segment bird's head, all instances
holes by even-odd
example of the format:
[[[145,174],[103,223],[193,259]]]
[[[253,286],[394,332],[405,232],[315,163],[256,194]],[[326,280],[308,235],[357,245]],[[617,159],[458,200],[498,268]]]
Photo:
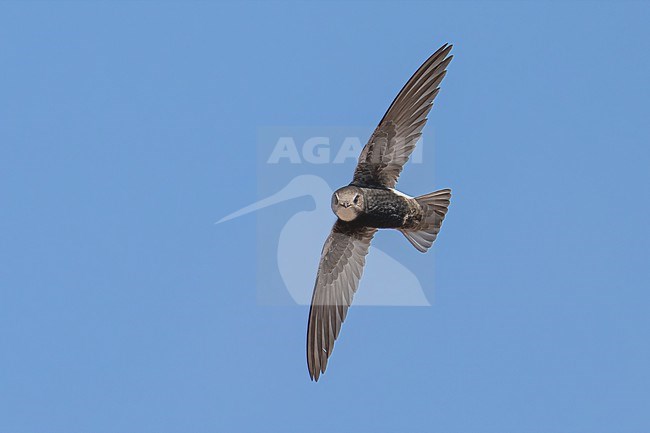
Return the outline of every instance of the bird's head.
[[[364,196],[359,188],[352,186],[346,186],[335,191],[332,197],[332,201],[331,206],[334,213],[343,221],[352,221],[365,211],[365,205]]]

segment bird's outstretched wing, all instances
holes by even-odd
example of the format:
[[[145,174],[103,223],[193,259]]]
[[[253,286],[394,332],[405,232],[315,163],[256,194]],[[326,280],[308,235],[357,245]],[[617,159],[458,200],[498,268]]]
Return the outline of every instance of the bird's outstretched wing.
[[[313,380],[317,380],[325,370],[335,342],[350,305],[363,271],[365,260],[371,240],[377,229],[359,226],[338,220],[335,224],[323,247],[309,315],[307,342],[307,359],[310,375]]]
[[[438,93],[440,84],[446,73],[446,68],[454,56],[448,55],[453,46],[445,44],[430,57],[425,62],[408,81],[396,97],[372,135],[369,141],[361,152],[354,176],[353,184],[368,186],[394,188],[403,166],[410,156],[421,134],[434,100]]]

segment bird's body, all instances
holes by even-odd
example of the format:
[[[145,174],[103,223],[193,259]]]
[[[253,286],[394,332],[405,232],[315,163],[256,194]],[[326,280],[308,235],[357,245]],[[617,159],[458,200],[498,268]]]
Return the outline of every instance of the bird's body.
[[[425,61],[398,94],[362,151],[351,183],[332,194],[331,207],[337,219],[323,248],[310,309],[307,338],[307,360],[311,378],[317,380],[324,371],[362,274],[370,242],[378,229],[399,229],[417,250],[425,253],[436,239],[450,204],[451,192],[448,188],[413,198],[396,190],[395,185],[404,165],[415,147],[446,72],[446,68],[453,56],[448,56],[452,46],[444,45]]]
[[[390,228],[397,229],[401,228],[405,229],[414,228],[421,222],[423,215],[422,209],[415,199],[394,189],[386,188],[360,187],[352,185],[344,188],[354,188],[363,198],[364,207],[360,214],[351,222],[357,225],[365,226],[375,228]],[[334,193],[335,198],[338,191]]]

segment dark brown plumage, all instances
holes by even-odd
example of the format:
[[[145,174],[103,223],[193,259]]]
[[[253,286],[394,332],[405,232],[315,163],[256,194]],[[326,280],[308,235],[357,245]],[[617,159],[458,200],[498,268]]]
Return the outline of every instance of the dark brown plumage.
[[[445,44],[425,61],[400,91],[362,151],[351,184],[336,191],[332,199],[332,209],[338,217],[323,247],[309,315],[307,338],[307,361],[311,378],[316,381],[324,372],[362,274],[370,242],[379,228],[394,228],[400,230],[419,251],[426,252],[435,240],[447,212],[452,192],[447,189],[412,198],[394,189],[402,169],[412,152],[420,136],[448,65],[453,56],[449,55],[452,46]]]

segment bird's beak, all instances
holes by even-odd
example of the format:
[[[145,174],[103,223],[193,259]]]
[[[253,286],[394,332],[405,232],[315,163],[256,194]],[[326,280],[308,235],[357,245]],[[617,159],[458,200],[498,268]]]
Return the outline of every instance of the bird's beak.
[[[281,190],[270,196],[262,199],[228,215],[222,218],[214,224],[219,224],[239,217],[249,213],[254,212],[267,207],[302,196],[307,194],[299,188],[297,186],[294,182],[291,182]]]

